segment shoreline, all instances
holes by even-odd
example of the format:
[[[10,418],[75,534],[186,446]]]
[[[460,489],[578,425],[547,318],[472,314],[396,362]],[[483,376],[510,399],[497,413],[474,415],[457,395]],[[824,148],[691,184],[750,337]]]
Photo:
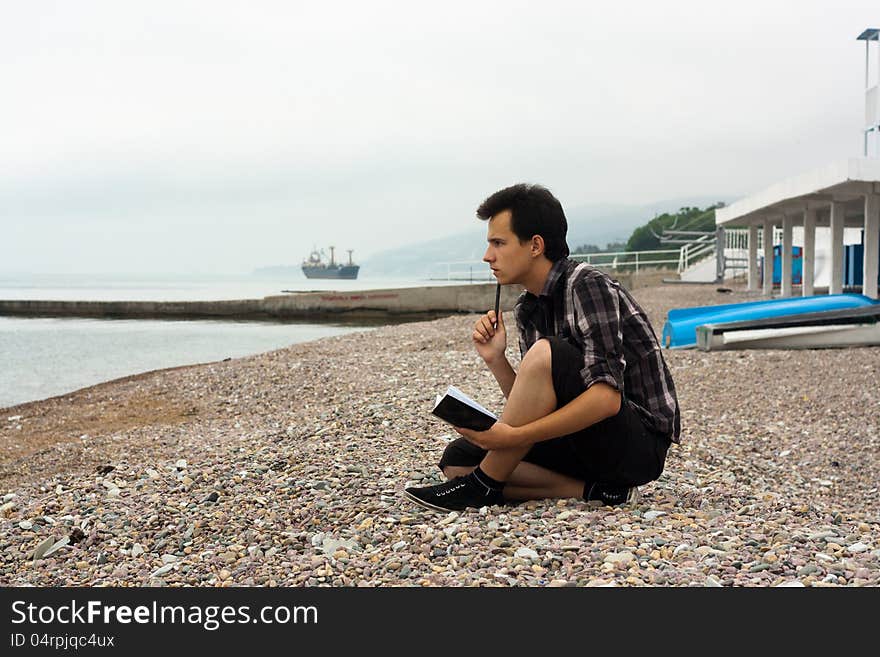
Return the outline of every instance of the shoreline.
[[[22,430],[11,430],[5,412],[0,418],[0,447],[41,435],[51,439],[25,459],[0,462],[0,580],[4,585],[381,586],[641,586],[880,585],[880,426],[874,410],[880,403],[880,350],[871,348],[793,352],[662,352],[674,377],[682,410],[683,444],[671,450],[663,476],[642,488],[643,499],[636,508],[596,508],[577,500],[547,500],[461,513],[435,514],[405,502],[399,493],[407,483],[438,480],[436,463],[449,430],[428,412],[435,393],[451,382],[491,409],[500,409],[503,399],[490,375],[478,363],[467,338],[474,316],[459,315],[321,339],[239,359],[159,370],[107,382],[48,400],[20,405]],[[708,289],[661,286],[633,290],[658,333],[668,308],[754,299],[738,289],[724,296]],[[82,533],[82,537],[45,559],[30,559],[40,541]],[[508,358],[517,363],[514,331],[508,337]]]
[[[114,362],[128,362],[131,368],[106,368],[105,373],[111,377],[90,383],[89,381],[68,381],[72,387],[56,393],[51,392],[52,386],[41,386],[48,389],[47,396],[15,401],[8,405],[4,405],[4,397],[8,398],[7,391],[0,388],[0,422],[4,420],[4,415],[14,414],[18,407],[50,400],[72,394],[95,386],[124,381],[132,377],[147,375],[157,371],[211,364],[229,359],[223,349],[227,346],[231,352],[241,352],[243,346],[256,348],[249,354],[231,357],[239,358],[255,355],[301,343],[314,341],[328,336],[320,335],[303,340],[299,334],[284,343],[278,342],[273,346],[262,344],[252,344],[254,340],[231,335],[209,335],[213,348],[202,351],[198,356],[205,359],[187,362],[186,354],[177,349],[173,349],[159,358],[123,358]],[[324,322],[318,320],[307,322],[299,320],[265,320],[266,324],[272,325],[273,330],[277,327],[290,326],[295,331],[299,327],[308,332],[315,333],[314,328],[331,327],[346,331],[367,330],[414,321],[426,321],[400,317],[380,319],[350,319],[340,318]],[[84,321],[117,322],[134,322],[151,320],[141,320],[110,318],[102,318],[89,320],[84,318],[59,318],[61,322],[74,322],[75,331],[89,331],[88,325],[76,323]],[[228,319],[215,319],[193,320],[204,326],[208,326],[211,331],[217,330],[214,325],[224,328],[238,323]],[[27,322],[29,320],[39,321],[39,317],[0,317],[0,326],[4,319]],[[17,368],[12,370],[12,382],[17,372],[21,373],[28,363],[19,363]],[[53,360],[45,356],[41,361],[34,361],[30,363],[31,368]],[[181,318],[161,318],[162,322],[190,322]],[[147,353],[146,346],[138,345],[142,353]],[[147,368],[138,370],[138,366]],[[185,335],[187,329],[182,329]],[[57,389],[63,386],[53,386]]]

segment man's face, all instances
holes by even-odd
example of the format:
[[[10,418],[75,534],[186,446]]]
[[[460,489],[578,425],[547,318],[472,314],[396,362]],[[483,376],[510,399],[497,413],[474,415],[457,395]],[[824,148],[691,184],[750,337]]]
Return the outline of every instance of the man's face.
[[[534,261],[531,242],[527,241],[521,244],[519,239],[511,229],[511,220],[512,216],[510,210],[505,210],[491,217],[488,223],[488,231],[487,236],[488,246],[483,258],[490,266],[498,282],[502,284],[521,283],[530,271]]]

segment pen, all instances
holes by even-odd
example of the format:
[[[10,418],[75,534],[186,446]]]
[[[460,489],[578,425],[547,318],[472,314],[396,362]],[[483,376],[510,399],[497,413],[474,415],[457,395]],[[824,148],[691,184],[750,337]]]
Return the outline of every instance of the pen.
[[[499,283],[496,288],[495,305],[495,321],[493,325],[493,329],[497,329],[500,297],[501,289],[501,284]]]

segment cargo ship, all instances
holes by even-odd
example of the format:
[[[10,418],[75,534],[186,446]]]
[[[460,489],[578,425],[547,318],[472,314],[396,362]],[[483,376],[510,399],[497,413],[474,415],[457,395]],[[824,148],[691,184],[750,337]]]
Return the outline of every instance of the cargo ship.
[[[307,260],[303,261],[302,266],[303,274],[310,279],[342,279],[353,280],[357,278],[360,267],[352,262],[352,249],[348,249],[349,261],[347,265],[339,264],[335,262],[334,252],[335,246],[330,246],[331,255],[329,264],[323,260],[323,253],[313,249]]]

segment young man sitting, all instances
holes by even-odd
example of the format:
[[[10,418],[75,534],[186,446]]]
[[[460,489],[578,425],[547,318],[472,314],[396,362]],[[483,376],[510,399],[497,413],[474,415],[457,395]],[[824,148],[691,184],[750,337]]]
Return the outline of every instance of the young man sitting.
[[[567,223],[561,204],[545,187],[520,184],[496,192],[480,205],[476,216],[488,222],[488,247],[484,256],[499,283],[525,287],[514,310],[522,360],[516,373],[505,356],[507,337],[503,313],[488,312],[475,323],[472,338],[475,348],[495,377],[507,401],[500,420],[484,432],[455,428],[462,437],[448,444],[439,464],[448,481],[432,486],[405,489],[405,494],[420,505],[442,512],[533,499],[576,497],[613,505],[635,500],[640,485],[659,478],[671,442],[679,443],[680,417],[673,381],[645,313],[625,288],[598,270],[568,258]]]

